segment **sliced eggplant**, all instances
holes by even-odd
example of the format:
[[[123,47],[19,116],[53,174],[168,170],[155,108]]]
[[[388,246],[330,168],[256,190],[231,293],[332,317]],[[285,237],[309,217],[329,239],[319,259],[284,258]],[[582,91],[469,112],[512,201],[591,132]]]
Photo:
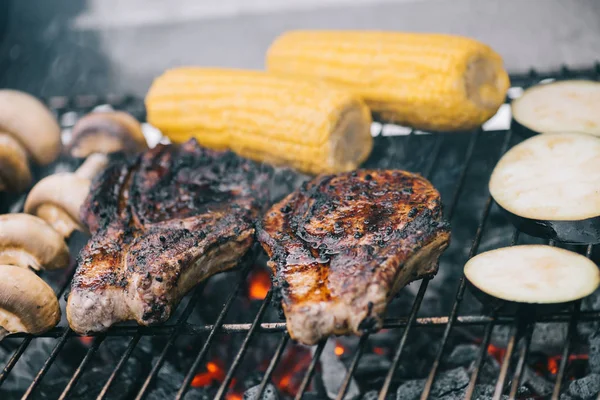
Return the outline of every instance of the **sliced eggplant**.
[[[500,160],[493,171],[489,185],[490,193],[501,209],[505,210],[513,224],[522,231],[530,235],[572,244],[593,244],[600,243],[600,138],[589,135],[572,133],[538,135],[522,142],[507,152]]]
[[[600,284],[600,273],[595,263],[580,254],[560,248],[543,245],[520,245],[484,252],[470,259],[464,267],[465,276],[474,295],[487,306],[506,311],[515,309],[519,305],[537,305],[537,308],[555,311],[558,306],[563,306],[567,303],[587,296],[594,292]]]
[[[600,136],[600,82],[581,80],[567,80],[541,84],[532,87],[524,91],[523,95],[512,102],[511,106],[513,118],[511,128],[523,136],[528,137],[542,133],[574,132],[585,133]]]

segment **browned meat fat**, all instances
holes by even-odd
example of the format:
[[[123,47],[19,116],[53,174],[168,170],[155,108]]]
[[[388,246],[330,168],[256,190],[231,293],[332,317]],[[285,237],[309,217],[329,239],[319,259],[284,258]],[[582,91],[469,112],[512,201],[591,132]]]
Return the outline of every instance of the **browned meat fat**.
[[[427,180],[416,174],[393,170],[361,170],[355,172],[317,177],[272,207],[258,228],[258,238],[270,257],[269,263],[281,294],[288,330],[292,338],[310,345],[331,334],[360,333],[380,329],[387,302],[404,286],[414,280],[437,272],[439,256],[448,245],[450,238],[449,225],[442,220],[442,209],[439,193]]]
[[[133,319],[143,326],[166,321],[183,296],[199,282],[216,273],[234,267],[253,242],[255,221],[268,201],[267,185],[270,175],[269,169],[239,157],[230,152],[216,152],[202,148],[192,140],[180,146],[158,146],[134,160],[123,159],[113,162],[93,184],[90,193],[82,209],[82,219],[90,229],[92,237],[79,255],[78,264],[67,306],[67,317],[74,332],[83,333],[103,331],[116,322]]]

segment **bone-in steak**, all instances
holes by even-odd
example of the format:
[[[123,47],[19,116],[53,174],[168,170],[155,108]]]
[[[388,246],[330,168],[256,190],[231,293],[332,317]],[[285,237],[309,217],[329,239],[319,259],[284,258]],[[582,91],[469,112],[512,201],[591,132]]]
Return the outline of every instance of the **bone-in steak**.
[[[133,160],[123,159],[111,163],[104,173],[93,183],[90,194],[82,208],[82,216],[93,236],[79,255],[78,264],[67,306],[67,316],[72,330],[81,333],[103,331],[116,322],[135,319],[139,324],[148,325],[165,321],[183,296],[199,282],[216,273],[234,267],[253,243],[255,221],[268,201],[268,184],[271,169],[241,158],[230,152],[216,152],[202,148],[192,140],[180,146],[160,145]]]
[[[387,303],[400,289],[411,281],[437,272],[439,256],[448,245],[450,237],[448,224],[442,220],[442,208],[439,193],[427,180],[418,175],[402,171],[386,170],[361,170],[345,174],[320,176],[309,182],[271,208],[258,228],[258,237],[271,259],[269,263],[282,296],[282,303],[291,337],[305,344],[313,344],[331,334],[360,333],[380,328]]]

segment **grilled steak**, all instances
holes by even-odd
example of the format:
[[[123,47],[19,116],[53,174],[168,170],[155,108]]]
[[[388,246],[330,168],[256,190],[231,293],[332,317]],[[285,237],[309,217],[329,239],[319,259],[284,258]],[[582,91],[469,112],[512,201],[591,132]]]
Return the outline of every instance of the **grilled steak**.
[[[234,267],[253,242],[255,220],[268,200],[267,185],[271,170],[227,152],[216,152],[199,147],[194,139],[180,146],[158,146],[134,160],[114,161],[93,184],[89,195],[82,209],[82,217],[92,233],[91,239],[81,251],[67,306],[67,316],[72,330],[81,333],[103,331],[116,322],[135,319],[139,324],[148,325],[166,321],[184,294],[201,281],[214,274]]]
[[[448,245],[450,237],[448,224],[442,220],[442,209],[439,193],[427,180],[418,175],[402,171],[384,170],[361,170],[356,172],[316,177],[272,207],[258,226],[258,238],[270,257],[269,264],[281,293],[288,330],[292,338],[310,345],[331,334],[360,333],[381,328],[383,314],[389,300],[404,286],[412,281],[437,272],[439,256]]]

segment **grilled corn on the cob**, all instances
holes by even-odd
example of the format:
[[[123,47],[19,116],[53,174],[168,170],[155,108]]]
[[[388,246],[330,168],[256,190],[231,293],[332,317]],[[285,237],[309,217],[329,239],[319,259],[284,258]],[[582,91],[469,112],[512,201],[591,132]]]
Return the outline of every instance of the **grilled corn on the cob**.
[[[452,35],[365,31],[292,31],[282,35],[272,44],[268,52],[266,62],[268,71],[292,75],[325,79],[348,89],[364,98],[368,106],[383,118],[416,128],[440,131],[468,130],[480,125],[492,116],[503,102],[509,85],[509,79],[500,56],[489,47],[472,39]]]
[[[174,142],[182,142],[194,136],[201,145],[216,149],[230,149],[242,156],[279,165],[289,165],[303,172],[316,174],[344,171],[356,168],[369,154],[372,148],[372,138],[370,134],[371,115],[363,100],[348,91],[335,88],[327,83],[279,76],[263,72],[227,69],[189,68],[170,69],[154,81],[146,97],[146,105],[149,122],[158,128]]]

